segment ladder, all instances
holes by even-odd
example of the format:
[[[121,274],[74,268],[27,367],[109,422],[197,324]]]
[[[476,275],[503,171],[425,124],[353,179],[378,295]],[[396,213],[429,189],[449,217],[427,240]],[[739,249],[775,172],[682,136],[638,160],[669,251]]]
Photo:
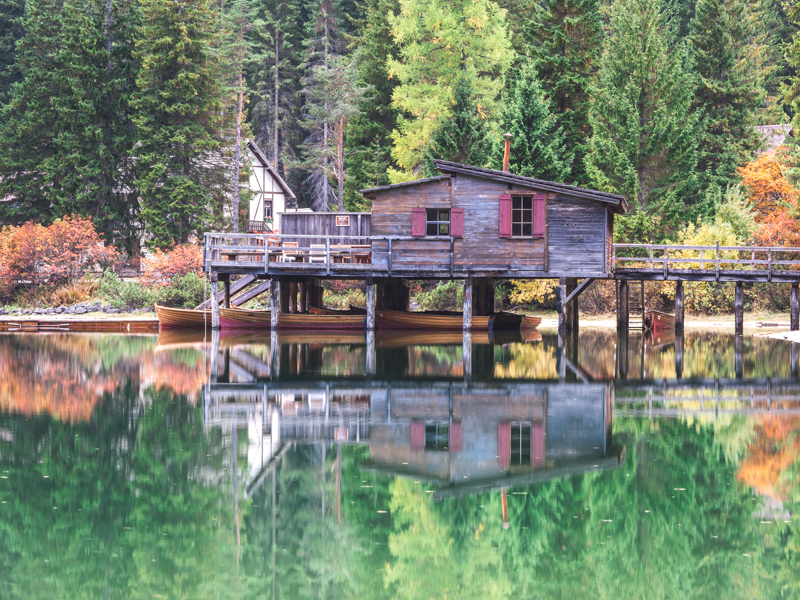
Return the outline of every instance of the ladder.
[[[628,301],[629,319],[629,330],[644,330],[644,321],[646,309],[645,306],[645,282],[632,280],[628,282],[629,297]]]

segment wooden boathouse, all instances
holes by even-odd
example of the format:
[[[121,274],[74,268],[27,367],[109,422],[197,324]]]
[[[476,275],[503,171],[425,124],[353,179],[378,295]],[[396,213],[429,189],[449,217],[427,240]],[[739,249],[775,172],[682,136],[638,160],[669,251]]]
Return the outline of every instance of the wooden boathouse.
[[[629,210],[624,196],[447,161],[434,161],[440,176],[361,190],[372,202],[371,213],[282,213],[280,233],[248,234],[208,233],[205,238],[205,267],[212,281],[223,281],[222,303],[230,307],[232,293],[239,293],[248,285],[255,286],[233,300],[243,302],[270,288],[272,327],[277,330],[279,313],[304,313],[309,305],[322,306],[322,280],[333,279],[366,281],[367,329],[375,328],[375,308],[408,311],[410,279],[464,280],[463,329],[472,330],[472,317],[494,314],[494,286],[497,279],[559,278],[559,332],[578,331],[577,297],[597,279],[616,279],[618,328],[629,328],[629,283],[657,280],[676,280],[676,332],[683,329],[683,281],[728,281],[736,283],[736,331],[743,331],[743,285],[749,282],[783,282],[791,285],[791,329],[800,328],[800,248],[681,246],[613,243],[614,217]],[[218,302],[212,302],[213,324],[218,327]]]

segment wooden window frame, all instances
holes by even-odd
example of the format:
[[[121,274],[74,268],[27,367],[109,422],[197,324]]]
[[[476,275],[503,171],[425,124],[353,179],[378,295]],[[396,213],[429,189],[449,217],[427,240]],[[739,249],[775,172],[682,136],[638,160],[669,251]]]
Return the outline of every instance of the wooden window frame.
[[[512,421],[510,424],[510,451],[509,456],[510,462],[510,466],[527,466],[532,465],[533,459],[533,423],[528,421]],[[524,451],[524,445],[525,439],[523,435],[525,431],[527,434],[527,455]],[[518,436],[518,446],[515,450],[514,445],[515,432]]]
[[[508,190],[503,193],[509,195],[511,207],[510,214],[510,235],[501,237],[514,240],[530,240],[545,239],[546,235],[547,196],[541,192],[537,191],[524,191]],[[531,203],[530,211],[531,215],[530,227],[531,231],[531,235],[514,235],[514,228],[515,224],[514,215],[515,211],[514,204],[514,198],[529,198]],[[540,233],[535,233],[535,221],[536,205],[537,195],[545,203],[544,214],[545,222]]]
[[[450,434],[451,424],[447,421],[425,421],[424,446],[425,451],[449,451],[450,445]],[[434,429],[432,438],[429,431],[430,427]]]
[[[451,238],[451,216],[452,212],[450,207],[446,208],[425,208],[425,238]],[[437,233],[432,235],[428,233],[429,228],[432,224],[436,227]],[[441,215],[440,213],[446,211],[447,213],[447,220],[445,221],[441,219]],[[441,226],[446,224],[447,228],[447,233],[441,233]],[[435,212],[435,220],[430,220],[430,213]]]

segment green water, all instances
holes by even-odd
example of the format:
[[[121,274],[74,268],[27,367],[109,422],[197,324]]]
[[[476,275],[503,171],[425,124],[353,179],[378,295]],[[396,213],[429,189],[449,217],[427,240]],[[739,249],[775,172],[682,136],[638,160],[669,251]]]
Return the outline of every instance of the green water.
[[[612,331],[585,331],[576,347],[560,351],[553,334],[536,341],[474,339],[471,347],[452,340],[341,337],[337,339],[257,336],[217,340],[200,336],[0,335],[0,598],[419,598],[798,598],[800,413],[797,349],[787,342],[746,337],[738,352],[732,335],[687,334],[680,365],[672,342],[654,345],[633,334],[625,345]]]

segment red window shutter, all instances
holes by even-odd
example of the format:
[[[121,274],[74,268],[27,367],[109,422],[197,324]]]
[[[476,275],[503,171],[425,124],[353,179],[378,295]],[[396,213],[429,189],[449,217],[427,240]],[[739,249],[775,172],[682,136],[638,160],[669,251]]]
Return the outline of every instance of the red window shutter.
[[[449,451],[453,453],[457,453],[461,452],[463,447],[462,436],[462,423],[451,423],[449,431]]]
[[[531,452],[532,466],[537,467],[541,467],[545,465],[545,457],[544,434],[543,425],[540,423],[534,423],[532,426]]]
[[[423,208],[412,208],[412,237],[424,237],[426,232],[426,210]]]
[[[463,209],[451,209],[450,213],[451,217],[450,228],[451,236],[460,238],[463,237],[464,222],[464,218]]]
[[[499,198],[499,237],[510,237],[512,228],[511,225],[511,212],[512,198],[510,194],[501,194]]]
[[[510,467],[510,444],[511,438],[510,423],[498,423],[498,465],[502,467]]]
[[[533,237],[543,237],[545,233],[546,223],[546,196],[543,194],[535,194],[533,197]]]
[[[412,452],[423,452],[425,445],[425,425],[423,421],[411,421],[411,448]]]

